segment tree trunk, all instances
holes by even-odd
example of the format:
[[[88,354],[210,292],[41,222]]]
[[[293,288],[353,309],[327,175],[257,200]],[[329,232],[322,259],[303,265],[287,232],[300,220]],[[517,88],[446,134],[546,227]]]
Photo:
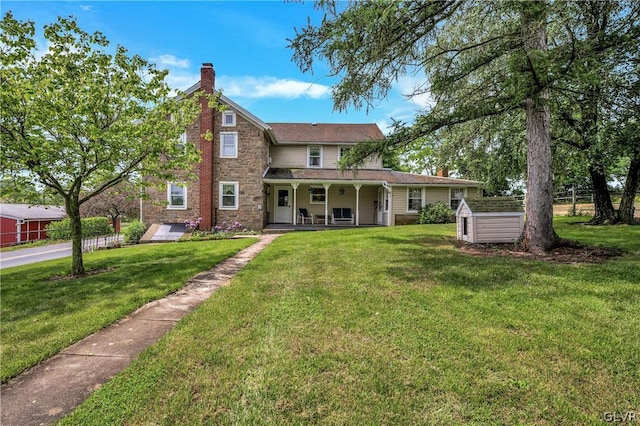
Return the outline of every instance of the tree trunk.
[[[527,176],[526,219],[520,244],[524,249],[536,252],[549,250],[556,246],[559,239],[553,228],[553,190],[551,140],[551,117],[548,99],[548,91],[539,73],[544,75],[545,71],[537,69],[533,62],[530,69],[532,81],[537,90],[525,100],[527,144]],[[540,52],[547,50],[546,31],[546,16],[544,2],[538,2],[523,13],[523,25],[524,43],[530,62]],[[530,7],[531,3],[524,6]]]
[[[640,151],[636,151],[632,158],[627,176],[620,206],[617,213],[618,221],[627,224],[634,224],[635,222],[634,214],[635,210],[635,198],[640,182]]]
[[[593,219],[589,223],[595,225],[616,223],[616,214],[612,203],[607,184],[607,179],[602,171],[602,167],[598,164],[594,164],[592,163],[589,168],[592,184],[594,208],[595,210]]]
[[[66,211],[71,223],[72,247],[72,275],[77,276],[84,275],[85,272],[83,263],[82,242],[82,229],[80,211],[78,200],[68,196],[65,200]]]

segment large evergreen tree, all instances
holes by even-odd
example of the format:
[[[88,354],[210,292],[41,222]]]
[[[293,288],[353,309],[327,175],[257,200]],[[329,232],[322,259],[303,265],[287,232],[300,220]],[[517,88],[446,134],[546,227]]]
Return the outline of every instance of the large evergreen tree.
[[[478,2],[460,0],[456,1],[388,2],[371,1],[351,2],[341,11],[337,2],[329,1],[319,2],[327,14],[319,27],[309,23],[291,42],[295,60],[303,71],[310,71],[316,58],[327,62],[333,74],[342,78],[333,89],[334,106],[341,110],[350,105],[361,108],[386,95],[396,79],[409,72],[424,73],[426,86],[416,88],[414,94],[430,93],[436,101],[435,106],[419,115],[411,125],[398,122],[389,138],[353,149],[350,160],[355,165],[369,155],[381,153],[431,135],[441,129],[489,117],[505,115],[515,110],[524,111],[526,118],[527,162],[527,218],[522,240],[523,247],[533,250],[548,250],[558,242],[552,223],[553,184],[551,168],[549,88],[553,73],[552,61],[547,48],[547,22],[550,6],[544,1],[518,2],[488,1]]]

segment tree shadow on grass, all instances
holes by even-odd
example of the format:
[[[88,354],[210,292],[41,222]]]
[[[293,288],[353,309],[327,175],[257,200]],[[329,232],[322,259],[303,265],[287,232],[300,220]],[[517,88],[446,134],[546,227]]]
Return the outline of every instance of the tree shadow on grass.
[[[388,272],[397,282],[417,285],[424,284],[462,287],[474,291],[495,290],[516,286],[547,285],[554,287],[564,287],[582,283],[593,285],[620,286],[631,285],[629,293],[633,293],[635,288],[636,294],[628,294],[624,297],[638,297],[640,277],[639,268],[630,266],[637,263],[637,255],[628,255],[620,257],[613,263],[599,261],[594,263],[571,261],[570,255],[551,261],[534,257],[518,256],[507,256],[502,248],[485,247],[481,256],[459,249],[459,243],[453,237],[434,236],[396,237],[379,236],[375,237],[383,244],[403,245],[396,250],[402,256],[389,260]],[[618,248],[603,253],[604,258],[621,253]],[[593,252],[588,248],[581,259],[590,260],[593,256]],[[588,290],[584,287],[576,290],[583,292]],[[606,280],[599,277],[606,276]]]

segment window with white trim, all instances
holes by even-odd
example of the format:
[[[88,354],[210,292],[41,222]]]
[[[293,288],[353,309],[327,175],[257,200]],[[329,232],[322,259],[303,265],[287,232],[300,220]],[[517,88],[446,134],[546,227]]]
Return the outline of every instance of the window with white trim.
[[[407,200],[408,198],[407,211],[410,212],[418,212],[422,206],[422,202],[423,194],[422,188],[418,187],[407,187]]]
[[[220,132],[220,158],[237,158],[238,154],[238,136],[237,132]]]
[[[457,209],[461,201],[464,196],[464,188],[451,188],[450,193],[450,207],[455,210]]]
[[[313,168],[322,168],[322,146],[308,146],[308,167]]]
[[[239,187],[238,182],[220,182],[219,187],[219,209],[224,210],[238,210],[238,191]]]
[[[232,127],[236,125],[236,115],[234,111],[223,111],[222,114],[222,126],[225,127]]]
[[[178,143],[180,147],[186,148],[187,144],[187,133],[186,131],[180,134],[179,141]]]
[[[167,187],[167,209],[183,210],[187,208],[187,190],[186,186],[181,186],[176,184],[172,182],[168,182]]]
[[[344,147],[339,147],[339,159],[341,159],[347,155],[348,153],[352,148],[353,147],[347,146],[342,146]]]
[[[324,187],[325,186],[311,186],[309,191],[310,193],[310,203],[313,204],[324,204],[326,200],[326,191]]]

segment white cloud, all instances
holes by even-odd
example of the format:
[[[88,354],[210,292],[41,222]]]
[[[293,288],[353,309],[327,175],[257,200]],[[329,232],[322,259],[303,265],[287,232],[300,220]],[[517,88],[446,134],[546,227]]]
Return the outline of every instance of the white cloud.
[[[391,132],[393,125],[392,121],[383,119],[376,122],[377,125],[385,136],[388,136]]]
[[[290,79],[278,79],[274,77],[232,77],[222,76],[216,80],[216,87],[222,89],[224,94],[231,97],[258,98],[280,98],[291,99],[303,97],[318,99],[330,96],[330,87],[323,85],[306,82]]]
[[[150,59],[150,62],[154,63],[160,68],[164,68],[168,69],[175,68],[190,68],[190,61],[187,59],[182,59],[170,54],[164,54]]]
[[[396,85],[397,90],[404,96],[408,98],[413,104],[423,110],[427,108],[435,105],[435,101],[432,97],[427,88],[427,82],[425,78],[422,78],[415,76],[404,76],[399,79]],[[419,92],[419,94],[411,96],[414,92]]]
[[[80,9],[86,12],[90,11],[92,10],[92,6],[88,5],[79,5]]]
[[[169,73],[165,79],[166,83],[172,88],[183,91],[200,81],[200,75],[198,74],[181,73],[173,70],[169,70]]]

